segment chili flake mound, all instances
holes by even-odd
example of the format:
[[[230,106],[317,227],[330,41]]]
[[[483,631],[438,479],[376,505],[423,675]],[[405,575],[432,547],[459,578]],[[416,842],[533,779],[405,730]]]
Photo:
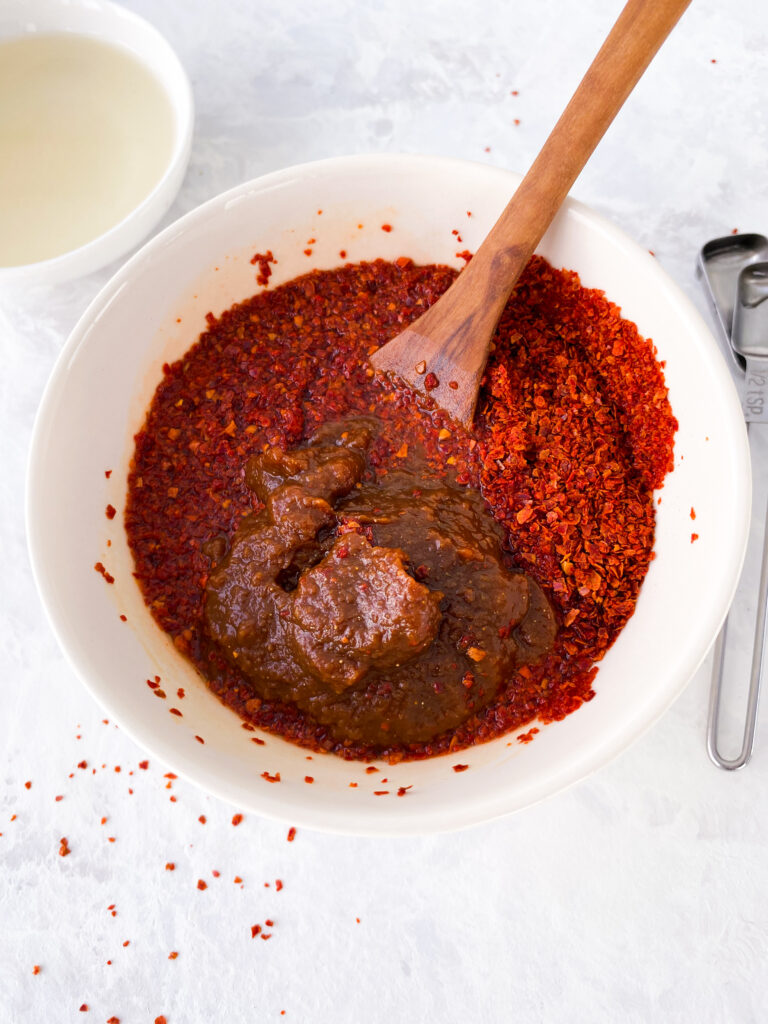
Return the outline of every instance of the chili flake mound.
[[[315,749],[333,751],[348,759],[414,759],[462,749],[529,724],[560,719],[594,696],[591,684],[601,659],[631,615],[654,548],[653,492],[673,467],[674,418],[654,348],[601,292],[582,288],[577,275],[532,258],[499,325],[471,433],[456,426],[429,400],[384,386],[371,375],[367,357],[414,320],[444,292],[457,274],[452,268],[379,261],[312,272],[240,303],[216,318],[181,360],[167,367],[139,434],[130,473],[125,524],[143,596],[155,619],[204,676],[212,690],[247,722]],[[552,649],[538,662],[513,665],[501,690],[460,724],[425,742],[365,741],[340,737],[290,701],[260,694],[205,628],[205,589],[242,521],[264,507],[246,481],[245,464],[276,446],[287,452],[307,444],[324,424],[374,416],[382,429],[368,456],[368,473],[379,479],[402,470],[404,453],[418,452],[427,473],[451,486],[479,490],[500,531],[509,568],[527,574],[546,596],[560,625]],[[477,657],[480,645],[465,643],[468,692],[485,662]]]

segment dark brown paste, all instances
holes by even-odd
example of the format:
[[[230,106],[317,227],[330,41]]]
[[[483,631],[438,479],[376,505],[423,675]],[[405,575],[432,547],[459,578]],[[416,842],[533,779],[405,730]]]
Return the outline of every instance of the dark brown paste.
[[[460,724],[494,698],[516,666],[537,660],[551,648],[556,628],[553,614],[539,586],[522,572],[512,572],[502,550],[503,532],[485,510],[480,493],[425,475],[424,459],[413,452],[400,468],[363,485],[372,474],[364,456],[379,427],[370,419],[345,421],[323,429],[311,444],[288,452],[272,446],[246,464],[246,481],[265,508],[241,521],[228,553],[208,579],[205,614],[208,632],[262,698],[289,700],[328,728],[334,739],[372,744],[425,742]]]
[[[378,261],[307,274],[211,317],[197,344],[165,371],[137,439],[124,518],[139,584],[154,617],[217,695],[249,723],[307,746],[353,758],[418,758],[467,747],[531,723],[561,718],[592,698],[596,665],[631,615],[653,551],[654,493],[671,467],[675,423],[655,350],[600,292],[582,288],[576,275],[533,257],[500,321],[471,433],[455,426],[430,402],[376,381],[368,363],[370,354],[419,316],[449,285],[457,273],[450,268]]]

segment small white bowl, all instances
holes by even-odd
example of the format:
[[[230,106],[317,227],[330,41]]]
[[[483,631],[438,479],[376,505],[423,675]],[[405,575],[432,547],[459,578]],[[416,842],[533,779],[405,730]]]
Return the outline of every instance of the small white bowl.
[[[83,316],[63,350],[46,390],[35,427],[28,477],[27,520],[33,571],[61,646],[91,691],[121,728],[179,773],[239,807],[299,825],[362,834],[426,833],[463,827],[524,807],[580,779],[619,753],[668,708],[700,665],[725,616],[737,582],[746,542],[750,502],[750,475],[746,433],[738,399],[716,343],[695,309],[649,254],[584,205],[568,200],[538,250],[554,265],[578,270],[585,286],[602,288],[657,346],[680,427],[675,441],[675,470],[667,479],[658,509],[656,552],[632,618],[602,662],[595,683],[596,697],[563,721],[543,727],[532,743],[522,746],[512,734],[457,754],[381,768],[380,774],[366,775],[363,765],[308,751],[264,733],[265,746],[255,746],[236,715],[220,704],[153,621],[138,591],[121,520],[133,442],[166,362],[178,358],[197,339],[209,310],[217,314],[257,290],[251,256],[270,247],[277,257],[272,286],[315,267],[327,269],[347,260],[409,256],[420,262],[458,263],[456,248],[475,250],[521,179],[514,174],[466,162],[411,156],[359,156],[293,167],[240,186],[189,213],[146,245],[109,282]],[[157,700],[144,681],[160,674],[169,700]],[[111,587],[92,569],[99,559],[117,579]],[[119,509],[113,522],[104,518],[107,502]],[[399,786],[413,786],[402,799],[394,796]],[[263,773],[282,776],[280,784],[270,784]],[[309,238],[316,239],[310,259],[304,253]],[[470,771],[455,773],[456,762],[470,764]],[[187,691],[182,702],[173,697],[180,685]],[[181,709],[183,718],[169,714],[169,705]],[[450,231],[460,229],[461,247]],[[693,526],[701,539],[691,544]]]
[[[166,93],[174,113],[174,136],[171,154],[163,175],[149,194],[129,214],[107,231],[81,246],[52,258],[29,264],[0,268],[0,286],[17,285],[57,284],[92,272],[123,255],[145,238],[169,208],[180,188],[190,156],[194,118],[192,91],[186,73],[174,51],[158,31],[139,16],[107,0],[3,0],[0,10],[0,43],[34,34],[67,33],[89,37],[125,49],[151,71]]]

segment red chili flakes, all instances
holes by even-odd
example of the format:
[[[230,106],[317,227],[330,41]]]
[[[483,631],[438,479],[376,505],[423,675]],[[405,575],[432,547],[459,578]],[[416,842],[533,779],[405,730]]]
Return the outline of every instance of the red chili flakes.
[[[110,478],[112,474],[112,470],[110,469],[111,470],[107,470],[104,472],[105,478],[109,479]]]
[[[308,273],[273,290],[263,291],[207,322],[206,330],[182,359],[167,367],[135,446],[123,516],[142,594],[158,623],[195,664],[219,698],[255,726],[317,750],[335,751],[362,761],[424,757],[461,749],[539,723],[562,719],[594,696],[595,668],[631,615],[654,550],[654,493],[673,466],[674,419],[654,347],[603,293],[582,287],[577,274],[555,269],[538,256],[530,260],[498,325],[471,432],[457,430],[444,443],[436,439],[446,420],[423,414],[432,400],[396,390],[383,398],[381,383],[368,375],[368,356],[432,305],[458,275],[452,268],[373,262]],[[246,460],[272,443],[289,449],[306,441],[326,422],[373,411],[383,420],[387,438],[398,438],[376,452],[382,473],[394,467],[399,446],[420,447],[432,472],[480,490],[506,538],[511,559],[543,586],[562,624],[552,653],[540,663],[517,672],[494,702],[434,742],[407,749],[395,743],[375,748],[333,741],[325,728],[295,707],[256,697],[239,672],[207,643],[201,598],[211,564],[202,547],[214,536],[230,537],[254,506],[242,472]],[[170,479],[180,492],[172,502],[166,493]]]
[[[32,783],[31,781],[25,781],[24,785],[27,790],[31,789]]]
[[[200,879],[197,882],[197,886],[198,890],[202,891],[206,889],[207,889],[207,884],[204,880]]]
[[[256,279],[258,285],[266,287],[272,272],[270,264],[276,264],[277,260],[275,259],[271,250],[267,250],[265,254],[258,253],[253,256],[250,261],[252,265],[258,264],[258,273]]]
[[[108,504],[105,511],[106,517],[110,520],[114,519],[117,511],[115,507],[110,504]]]
[[[123,947],[128,947],[126,946],[130,945],[130,940],[126,940],[122,942]]]
[[[304,779],[305,783],[310,784],[314,783],[314,778],[308,775],[304,777]]]
[[[236,813],[232,818],[231,823],[233,826],[237,826],[241,823],[243,819],[243,815],[240,813]]]
[[[260,923],[255,925],[251,926],[251,937],[254,938],[260,934],[262,930]]]
[[[409,790],[413,788],[412,784],[407,786],[400,786],[397,791],[397,796],[402,797],[406,795]]]
[[[365,768],[366,774],[371,774],[379,772],[379,770],[376,766],[372,765],[370,765]]]
[[[282,890],[284,886],[282,880],[278,879],[276,879],[275,883],[275,887],[278,892]]]
[[[696,519],[696,515],[694,507],[691,507],[690,512],[690,517],[693,521],[694,520]]]
[[[212,875],[215,879],[216,878],[220,877],[220,873],[217,869],[213,869],[212,871]]]
[[[79,1008],[79,1012],[88,1012],[89,1008],[88,1004],[86,1003],[82,1003]]]
[[[174,715],[178,717],[183,717],[183,714],[179,709],[175,708],[169,708],[169,713]]]
[[[469,768],[469,764],[457,764],[453,766],[454,772],[461,772],[465,771]]]
[[[540,729],[533,727],[525,733],[517,736],[517,742],[522,744],[526,744],[530,743],[535,735],[539,733]]]
[[[389,795],[389,791],[387,790],[381,790],[377,791],[374,791],[373,795],[379,796],[382,795]]]
[[[261,777],[267,781],[271,783],[278,783],[282,780],[279,771],[273,775],[267,771],[261,772]]]
[[[196,734],[195,735],[195,740],[199,742],[201,744],[205,744],[205,740],[200,736]]]
[[[424,383],[424,389],[427,391],[433,390],[439,386],[439,381],[436,375],[432,371],[425,376]]]
[[[693,543],[699,539],[699,534],[695,532],[691,534],[691,543]]]
[[[287,842],[293,842],[296,836],[296,827],[290,827],[287,834]]]
[[[68,844],[68,841],[66,837],[62,837],[60,840],[60,844],[58,852],[60,856],[64,857],[70,854],[71,850]]]
[[[198,819],[199,822],[204,825],[206,824],[207,819],[205,815],[200,815]]]
[[[387,233],[391,232],[393,227],[389,224],[384,224],[382,225],[381,226],[381,230]]]
[[[103,576],[103,577],[108,584],[114,584],[115,579],[106,569],[102,562],[98,560],[98,562],[94,564],[94,570]]]
[[[120,1024],[120,1018],[114,1015],[107,1020],[106,1024]],[[108,964],[111,964],[111,961],[107,961]]]
[[[59,803],[62,799],[63,801],[63,795],[56,795],[55,797],[55,801]]]
[[[108,818],[107,817],[103,817],[100,819],[100,823],[102,826],[105,825],[108,820]]]
[[[339,255],[341,259],[346,259],[347,254],[346,250],[343,249],[339,251]]]
[[[513,118],[513,123],[515,126],[519,126],[521,122],[520,123],[520,119],[516,118],[514,120]]]
[[[167,1024],[167,1020],[165,1016],[166,1015],[160,1015],[155,1018],[154,1023],[155,1024]]]
[[[41,969],[39,965],[33,965],[33,967],[32,971],[33,975],[37,975],[40,973]]]
[[[184,688],[179,687],[177,690],[177,696],[180,700],[185,698],[185,692]]]
[[[120,614],[119,619],[120,617],[120,621],[125,622],[127,621],[127,616],[123,614]]]
[[[250,741],[257,745],[262,746],[266,745],[264,740],[258,737],[252,737]]]
[[[510,94],[513,96],[518,96],[519,94],[518,90],[512,90]]]
[[[149,766],[149,764],[148,760],[145,760],[138,763],[138,767],[142,770],[147,770]]]
[[[233,880],[234,884],[242,884],[243,880],[240,876],[235,876]]]
[[[168,958],[169,960],[173,960],[177,959],[179,955],[177,951],[173,951],[169,953]]]

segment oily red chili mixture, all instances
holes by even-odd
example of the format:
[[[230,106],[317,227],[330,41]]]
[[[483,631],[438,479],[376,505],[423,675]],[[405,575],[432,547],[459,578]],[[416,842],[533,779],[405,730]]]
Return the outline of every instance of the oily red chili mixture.
[[[653,552],[654,522],[653,492],[673,467],[674,418],[654,348],[601,292],[582,288],[577,275],[533,257],[500,321],[471,434],[455,426],[431,401],[376,381],[367,361],[370,354],[414,320],[448,288],[457,272],[445,266],[417,266],[404,258],[312,272],[206,319],[209,327],[182,359],[167,367],[135,445],[125,520],[139,583],[155,619],[206,678],[213,691],[248,722],[317,750],[331,750],[349,759],[414,759],[465,748],[532,722],[559,720],[592,698],[596,666],[631,615]],[[561,624],[553,651],[537,665],[521,665],[496,701],[432,742],[374,747],[332,740],[325,729],[291,704],[260,699],[204,632],[203,593],[211,568],[210,541],[232,536],[240,520],[259,506],[244,480],[245,460],[272,444],[288,449],[308,441],[323,423],[374,413],[386,427],[369,459],[379,474],[394,466],[404,445],[420,445],[432,473],[481,490],[492,516],[505,528],[512,562],[542,585]]]

